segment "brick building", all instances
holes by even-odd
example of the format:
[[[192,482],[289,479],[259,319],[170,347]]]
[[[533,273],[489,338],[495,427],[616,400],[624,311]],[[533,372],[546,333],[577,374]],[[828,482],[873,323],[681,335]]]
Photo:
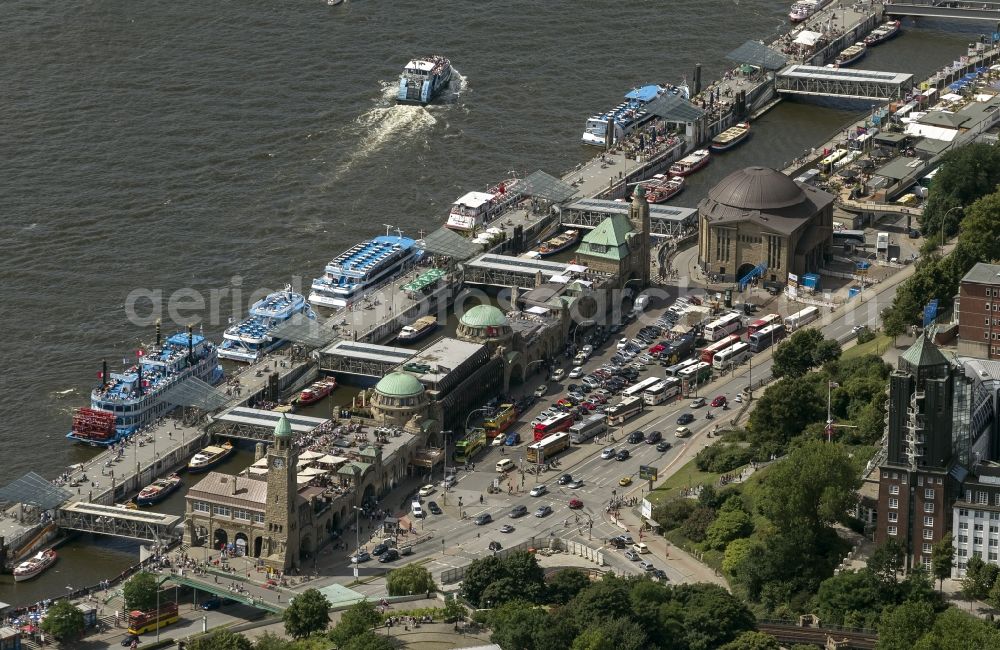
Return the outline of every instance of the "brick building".
[[[958,350],[960,355],[988,359],[1000,359],[1000,265],[981,263],[977,263],[960,281],[958,310],[959,334]]]

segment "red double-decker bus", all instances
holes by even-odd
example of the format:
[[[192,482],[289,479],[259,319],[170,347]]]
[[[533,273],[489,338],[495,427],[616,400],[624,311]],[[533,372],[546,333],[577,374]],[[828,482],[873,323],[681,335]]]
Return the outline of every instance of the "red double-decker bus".
[[[700,356],[701,361],[707,363],[711,364],[715,354],[734,344],[740,340],[740,336],[735,334],[731,334],[702,349]]]
[[[554,433],[567,430],[574,423],[575,419],[574,415],[570,413],[563,413],[538,423],[534,427],[534,441],[539,441]]]

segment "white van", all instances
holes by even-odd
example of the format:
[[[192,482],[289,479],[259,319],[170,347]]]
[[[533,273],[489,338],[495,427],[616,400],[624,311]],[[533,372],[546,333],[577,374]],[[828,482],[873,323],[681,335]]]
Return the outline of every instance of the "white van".
[[[505,473],[513,469],[515,465],[509,458],[505,458],[496,463],[495,470],[499,473]]]
[[[413,501],[411,504],[411,511],[413,516],[417,518],[423,518],[425,513],[422,508],[422,505],[417,501]]]
[[[632,545],[632,549],[635,553],[642,554],[648,553],[650,552],[646,544],[642,542],[639,542]]]

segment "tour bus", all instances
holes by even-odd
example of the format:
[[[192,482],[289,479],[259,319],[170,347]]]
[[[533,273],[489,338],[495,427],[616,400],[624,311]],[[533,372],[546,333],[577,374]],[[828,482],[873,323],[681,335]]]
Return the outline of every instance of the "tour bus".
[[[666,370],[666,375],[670,377],[678,377],[680,372],[686,368],[698,363],[698,359],[692,358],[691,359],[687,359],[669,367]]]
[[[772,313],[753,321],[749,324],[747,332],[748,333],[748,337],[760,330],[773,324],[781,321],[781,318],[778,314]]]
[[[466,463],[480,450],[486,447],[487,442],[486,437],[486,431],[481,428],[475,428],[467,434],[465,438],[456,442],[453,454],[453,460],[457,463],[462,464]]]
[[[782,339],[785,333],[785,325],[779,322],[770,325],[756,332],[749,337],[750,348],[753,353],[761,352]]]
[[[570,444],[570,434],[566,432],[560,432],[549,436],[528,446],[526,456],[527,462],[534,464],[540,464],[548,461],[561,452],[568,448]]]
[[[673,377],[669,377],[659,381],[656,385],[647,389],[643,394],[644,402],[648,405],[657,405],[680,394],[680,379]]]
[[[749,343],[739,342],[714,355],[713,367],[718,370],[724,371],[732,367],[740,365],[752,355]]]
[[[809,306],[792,315],[786,317],[784,321],[785,327],[788,331],[793,331],[817,319],[819,315],[819,309],[815,306]]]
[[[705,326],[703,336],[708,341],[716,341],[737,331],[741,328],[741,316],[735,312],[730,312]]]
[[[497,412],[491,417],[486,419],[484,423],[484,427],[490,437],[496,437],[504,432],[516,421],[518,413],[514,404],[502,404]]]
[[[679,377],[682,381],[686,379],[691,384],[700,384],[710,379],[712,370],[711,364],[704,362],[700,362],[695,365],[689,367],[680,372]]]
[[[738,335],[733,334],[719,340],[712,344],[702,349],[700,357],[701,361],[709,364],[713,361],[715,354],[734,344],[741,339]]]
[[[570,439],[573,444],[580,444],[604,433],[608,429],[606,418],[603,414],[592,414],[569,428]]]
[[[641,413],[643,406],[643,400],[641,396],[634,396],[623,399],[618,403],[607,409],[607,422],[609,426],[614,426],[622,424],[632,417]]]
[[[622,390],[621,395],[623,399],[641,395],[649,388],[655,385],[661,380],[657,377],[650,377],[640,381]]]
[[[564,431],[568,429],[573,424],[575,419],[573,413],[561,413],[534,425],[534,440],[538,441],[554,433]]]
[[[173,624],[179,620],[177,603],[169,602],[160,605],[159,609],[145,612],[138,610],[129,611],[127,619],[128,633],[136,635],[144,634],[155,630],[166,625]]]

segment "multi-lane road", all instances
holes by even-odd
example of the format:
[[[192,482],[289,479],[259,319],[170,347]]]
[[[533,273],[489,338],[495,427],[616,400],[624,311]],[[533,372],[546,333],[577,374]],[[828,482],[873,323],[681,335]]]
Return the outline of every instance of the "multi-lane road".
[[[690,398],[651,407],[602,439],[575,446],[558,456],[560,466],[539,476],[514,470],[503,478],[495,472],[495,463],[504,457],[523,464],[526,445],[531,442],[530,420],[566,393],[566,385],[579,381],[570,379],[549,383],[549,393],[519,418],[512,430],[520,431],[523,442],[515,447],[490,447],[475,458],[475,470],[458,470],[457,484],[446,492],[440,487],[423,501],[435,501],[443,510],[443,515],[428,514],[417,526],[417,533],[433,535],[431,541],[417,546],[414,556],[403,560],[425,559],[427,567],[436,574],[445,569],[466,565],[474,559],[490,554],[489,542],[497,541],[505,548],[530,539],[546,539],[550,534],[583,542],[595,547],[605,547],[607,539],[623,533],[608,510],[609,501],[622,496],[640,499],[647,489],[647,482],[638,479],[639,465],[656,465],[660,481],[676,473],[705,443],[703,439],[716,423],[727,422],[735,413],[734,397],[750,383],[770,374],[771,350],[756,355],[753,360],[700,388],[697,394],[704,397],[727,396],[730,410],[711,409],[717,418],[710,420],[704,416],[710,407],[690,408]],[[819,328],[827,338],[848,340],[855,325],[877,326],[879,312],[893,300],[896,282],[910,274],[906,270],[888,282],[866,292],[863,301],[856,300],[833,313],[826,313],[810,326]],[[660,431],[671,447],[667,452],[658,452],[655,445],[626,443],[625,436],[635,429]],[[606,549],[605,558],[616,570],[639,572],[638,564],[624,559],[622,551]],[[609,339],[584,366],[588,371],[598,368],[615,353],[614,339]],[[678,439],[674,436],[678,416],[686,411],[695,416],[689,437]],[[642,557],[665,571],[673,582],[685,579],[674,566],[652,554]],[[630,459],[623,461],[601,459],[601,451],[607,447],[630,450]],[[562,473],[584,482],[577,490],[556,484]],[[362,566],[363,575],[401,563],[377,564],[373,562]],[[516,504],[528,507],[528,515],[511,519],[510,512]],[[640,376],[663,375],[663,367],[651,364]],[[535,498],[528,492],[538,484],[545,484],[549,493]],[[544,517],[533,516],[537,507],[548,504],[554,512]],[[635,322],[616,336],[632,336],[642,325]],[[475,519],[484,512],[491,515],[493,522],[476,526]],[[487,488],[500,477],[500,493],[488,494]],[[583,508],[571,509],[568,503],[573,497],[583,501]],[[618,481],[624,477],[632,478],[631,486],[621,487]],[[513,533],[499,532],[506,523],[514,527]],[[533,380],[523,389],[530,392],[538,382]],[[654,311],[654,320],[664,306]]]

